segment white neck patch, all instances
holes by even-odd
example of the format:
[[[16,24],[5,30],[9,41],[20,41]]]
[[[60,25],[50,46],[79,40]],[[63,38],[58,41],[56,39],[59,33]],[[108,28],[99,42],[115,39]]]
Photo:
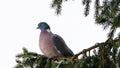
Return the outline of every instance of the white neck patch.
[[[51,32],[50,29],[45,30],[48,32]]]

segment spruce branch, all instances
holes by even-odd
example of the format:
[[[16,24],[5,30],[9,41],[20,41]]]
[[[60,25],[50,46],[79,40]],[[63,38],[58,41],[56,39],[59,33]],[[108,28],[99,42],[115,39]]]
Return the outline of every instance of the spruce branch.
[[[85,52],[87,52],[91,51],[91,50],[101,46],[102,45],[104,45],[104,47],[108,45],[106,44],[114,44],[116,42],[120,41],[120,38],[116,38],[115,40],[107,40],[106,42],[98,43],[86,49],[85,49],[82,51],[76,54],[72,57],[73,60],[77,58],[79,58],[77,57]],[[111,46],[110,45],[110,47],[111,47]]]

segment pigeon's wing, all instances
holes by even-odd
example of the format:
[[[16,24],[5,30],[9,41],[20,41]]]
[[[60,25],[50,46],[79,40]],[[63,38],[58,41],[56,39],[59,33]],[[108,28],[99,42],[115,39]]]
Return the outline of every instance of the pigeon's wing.
[[[65,57],[70,57],[74,55],[74,54],[71,50],[65,43],[63,39],[59,36],[55,34],[53,34],[52,37],[54,45],[59,52]]]

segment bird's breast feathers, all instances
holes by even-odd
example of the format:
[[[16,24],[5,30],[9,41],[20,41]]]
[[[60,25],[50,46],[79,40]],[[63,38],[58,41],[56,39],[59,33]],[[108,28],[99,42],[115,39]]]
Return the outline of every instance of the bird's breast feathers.
[[[46,56],[51,58],[51,57],[60,55],[56,49],[56,47],[54,45],[52,38],[52,34],[48,33],[50,32],[44,31],[46,32],[41,32],[40,37],[40,41],[39,45],[40,43],[40,48],[41,50]]]

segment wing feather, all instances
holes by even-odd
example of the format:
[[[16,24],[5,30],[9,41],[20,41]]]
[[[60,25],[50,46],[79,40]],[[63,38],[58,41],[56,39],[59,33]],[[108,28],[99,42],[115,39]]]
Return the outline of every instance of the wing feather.
[[[59,36],[55,34],[54,33],[52,37],[53,41],[53,42],[55,46],[57,49],[58,50],[59,50],[64,57],[70,57],[74,55],[74,54],[71,50],[66,44],[63,39]]]

